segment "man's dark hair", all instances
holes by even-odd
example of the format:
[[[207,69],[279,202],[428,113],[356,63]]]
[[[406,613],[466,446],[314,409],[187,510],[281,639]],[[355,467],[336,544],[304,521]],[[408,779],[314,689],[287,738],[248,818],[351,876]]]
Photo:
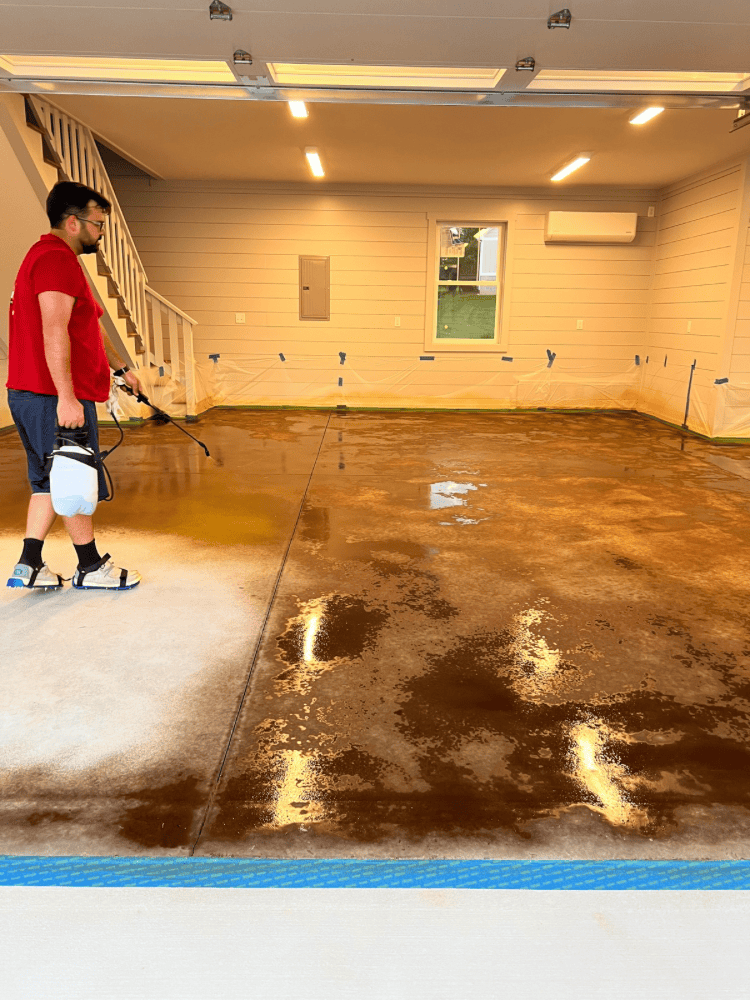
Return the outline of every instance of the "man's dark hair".
[[[58,182],[50,191],[46,203],[46,211],[52,229],[60,226],[64,218],[69,215],[81,215],[85,213],[89,202],[94,201],[105,213],[109,213],[112,204],[99,193],[91,188],[80,183],[69,181]]]

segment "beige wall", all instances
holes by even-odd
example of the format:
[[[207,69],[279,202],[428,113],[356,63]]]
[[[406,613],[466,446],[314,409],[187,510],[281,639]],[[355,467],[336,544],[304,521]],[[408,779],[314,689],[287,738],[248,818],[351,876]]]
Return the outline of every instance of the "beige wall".
[[[593,395],[573,392],[573,405],[613,405],[611,379],[627,405],[635,405],[635,355],[643,352],[657,220],[647,216],[648,205],[659,205],[655,191],[577,191],[553,197],[545,192],[463,192],[312,190],[307,186],[298,189],[121,178],[117,183],[119,197],[153,287],[197,320],[196,351],[199,361],[218,351],[228,402],[251,404],[321,404],[491,407],[563,402],[578,377],[603,382]],[[434,293],[427,265],[431,218],[461,221],[508,221],[503,345],[493,353],[435,352],[435,362],[419,362],[425,351],[425,308]],[[634,243],[621,246],[544,246],[545,213],[551,209],[638,212],[638,234]],[[331,255],[331,321],[299,321],[297,259],[299,254]],[[529,392],[528,378],[537,372],[542,396]],[[557,354],[552,371],[547,368],[547,349]],[[346,366],[339,366],[339,351],[347,352]],[[235,313],[245,313],[245,324],[236,324]],[[518,398],[518,379],[527,379]]]
[[[731,363],[731,378],[743,383],[750,383],[750,228],[745,235],[745,248],[743,261],[742,280],[736,330]]]
[[[744,193],[740,209],[734,273],[729,299],[727,334],[718,373],[720,378],[729,380],[718,389],[716,433],[726,436],[750,438],[750,176],[749,163],[744,163]]]
[[[745,164],[740,161],[723,165],[662,190],[654,267],[654,280],[645,351],[650,363],[644,368],[639,409],[675,423],[683,423],[690,366],[696,361],[691,397],[689,426],[706,434],[720,434],[722,430],[721,394],[713,382],[730,372],[724,370],[727,347],[733,337],[731,299],[737,268],[738,240],[744,242],[741,220],[745,182]]]

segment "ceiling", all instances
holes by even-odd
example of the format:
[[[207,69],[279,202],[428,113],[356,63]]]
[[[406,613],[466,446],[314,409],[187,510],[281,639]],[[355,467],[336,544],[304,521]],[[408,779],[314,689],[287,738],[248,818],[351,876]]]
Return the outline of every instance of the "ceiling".
[[[750,2],[719,0],[417,0],[231,0],[232,21],[209,20],[207,0],[25,0],[21,3],[0,1],[0,55],[98,55],[132,57],[230,58],[237,47],[252,52],[253,65],[230,91],[204,91],[202,100],[187,88],[146,88],[125,84],[58,82],[43,86],[49,98],[86,123],[108,143],[162,178],[325,183],[546,187],[555,171],[583,150],[593,154],[590,163],[560,186],[601,185],[660,187],[732,157],[750,155],[750,127],[729,133],[741,99],[693,96],[587,95],[576,108],[576,96],[523,92],[535,74],[514,71],[516,60],[533,55],[538,69],[647,70],[750,73]],[[283,94],[268,89],[266,61],[329,62],[341,64],[508,68],[497,89],[500,106],[448,106],[452,95],[307,94],[309,118],[292,120]],[[667,106],[666,112],[642,127],[628,125],[628,117],[652,102]],[[303,154],[306,146],[318,147],[327,175],[323,182],[312,180]],[[548,16],[568,5],[573,17],[570,29],[547,29]],[[35,90],[34,84],[0,79],[0,89]]]
[[[627,109],[596,109],[489,107],[426,107],[395,105],[310,104],[308,119],[293,120],[285,103],[67,96],[56,99],[60,106],[86,123],[110,145],[128,153],[154,175],[172,179],[208,179],[320,183],[312,180],[303,151],[307,145],[319,148],[328,183],[347,184],[544,187],[550,185],[550,176],[580,151],[592,152],[591,163],[556,186],[599,185],[658,188],[733,156],[750,154],[750,126],[730,134],[734,112],[727,110],[669,110],[643,126],[631,126]]]

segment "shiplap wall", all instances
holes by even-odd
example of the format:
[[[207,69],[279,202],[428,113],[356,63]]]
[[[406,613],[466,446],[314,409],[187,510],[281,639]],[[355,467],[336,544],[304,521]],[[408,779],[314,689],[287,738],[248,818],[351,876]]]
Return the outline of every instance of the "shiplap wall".
[[[675,423],[683,422],[690,366],[696,361],[688,426],[705,434],[722,433],[713,420],[718,394],[713,382],[718,376],[728,339],[734,335],[729,328],[730,293],[734,274],[744,182],[743,164],[737,161],[662,190],[655,257],[653,291],[645,352],[650,362],[645,369],[639,409]]]
[[[255,404],[321,404],[491,407],[516,404],[516,377],[539,370],[541,383],[548,381],[547,349],[557,353],[552,377],[562,380],[581,372],[620,377],[644,346],[657,219],[647,217],[647,206],[659,204],[654,191],[577,192],[550,197],[548,193],[503,193],[494,197],[474,192],[312,190],[118,178],[118,195],[153,287],[198,320],[195,342],[198,360],[218,352],[229,402]],[[419,362],[424,351],[429,215],[446,220],[508,220],[504,350],[486,354],[435,351],[435,362]],[[636,242],[622,246],[544,246],[545,212],[554,209],[589,211],[636,211],[639,216]],[[300,254],[331,256],[331,321],[318,323],[299,321],[297,259]],[[613,405],[610,392],[598,398],[582,397],[582,405]],[[338,364],[341,350],[348,355],[344,369]],[[245,313],[245,323],[235,323],[235,313]],[[513,357],[513,363],[502,362],[503,353]]]
[[[740,383],[750,384],[750,227],[745,234],[745,247],[739,305],[732,354],[730,371],[731,379]]]

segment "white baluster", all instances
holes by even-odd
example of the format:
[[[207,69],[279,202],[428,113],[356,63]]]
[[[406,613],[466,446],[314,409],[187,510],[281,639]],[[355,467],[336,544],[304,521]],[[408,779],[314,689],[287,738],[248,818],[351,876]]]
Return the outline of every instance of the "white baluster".
[[[142,331],[147,331],[148,327],[148,315],[146,299],[145,280],[143,272],[140,272],[139,279],[139,308],[140,312],[139,325],[139,332],[141,332],[145,343],[145,335]]]
[[[63,170],[69,177],[69,165],[67,159],[67,144],[62,117],[60,113],[56,111],[55,118],[55,129],[58,145],[58,152],[61,158]]]
[[[120,235],[120,228],[117,220],[115,223],[115,252],[113,264],[113,275],[119,292],[122,287],[121,272],[122,272],[121,259],[122,243]]]
[[[168,312],[169,334],[169,359],[172,377],[179,381],[180,373],[179,338],[178,334],[177,315],[171,308]]]
[[[153,314],[159,303],[154,298],[146,293],[145,297],[146,309],[146,318],[143,331],[144,354],[143,359],[143,363],[144,367],[149,367],[153,361],[153,345],[154,341],[153,322]]]
[[[159,366],[164,366],[164,350],[163,352],[164,339],[162,315],[162,306],[160,301],[156,299],[152,299],[153,335],[153,363]]]
[[[75,133],[74,135],[75,126],[67,116],[65,116],[65,128],[64,128],[66,144],[68,153],[68,176],[74,181],[79,181],[75,150]]]
[[[76,178],[77,181],[82,182],[83,175],[81,165],[81,158],[80,141],[79,128],[76,122],[71,122],[72,134],[73,143],[72,143],[74,166]]]
[[[105,228],[105,261],[111,274],[114,272],[113,262],[114,256],[114,227],[111,213]]]
[[[184,373],[186,392],[186,416],[197,416],[197,408],[193,340],[192,325],[183,319],[183,324]]]
[[[131,295],[131,263],[129,250],[125,244],[124,249],[124,255],[125,265],[124,269],[122,294],[126,305],[130,311]]]

